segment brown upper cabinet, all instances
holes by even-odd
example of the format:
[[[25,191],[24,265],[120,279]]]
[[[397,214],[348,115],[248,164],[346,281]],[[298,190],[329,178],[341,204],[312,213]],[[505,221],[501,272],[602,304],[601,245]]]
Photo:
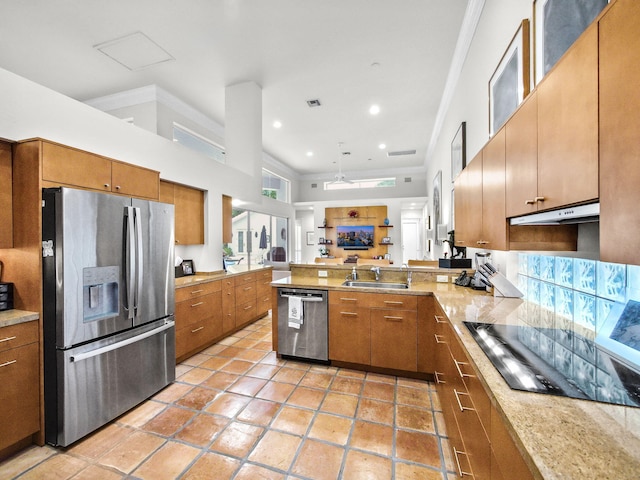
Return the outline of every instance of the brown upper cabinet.
[[[549,209],[596,200],[599,196],[598,179],[598,32],[595,23],[581,36],[514,114],[506,124],[506,216],[512,217]]]
[[[599,21],[600,68],[599,72],[600,144],[600,259],[609,262],[640,264],[640,253],[638,246],[640,227],[638,208],[640,201],[640,115],[640,96],[637,90],[640,83],[640,37],[637,32],[640,19],[640,3],[636,0],[617,0]]]
[[[42,140],[42,178],[46,187],[64,185],[155,200],[159,197],[159,172],[110,159],[99,155],[52,143]]]
[[[537,91],[534,91],[523,103],[506,124],[505,128],[506,136],[505,140],[506,156],[505,166],[506,170],[506,217],[512,217],[532,213],[538,210],[539,202],[535,200],[538,196],[537,180],[538,174],[537,97]]]
[[[13,203],[12,194],[13,190],[12,185],[12,148],[10,143],[0,141],[0,236],[0,248],[13,248]]]
[[[176,245],[183,245],[204,244],[204,192],[198,189],[175,183],[162,180],[160,183],[160,201],[166,203],[174,204],[175,208],[175,241]]]
[[[222,240],[223,243],[232,243],[233,238],[232,231],[232,197],[226,195],[222,195]]]
[[[457,246],[483,248],[498,250],[504,250],[508,248],[507,242],[508,238],[507,224],[505,214],[505,128],[497,132],[494,136],[462,172],[455,181],[456,200],[455,205],[456,231],[455,241]]]
[[[579,38],[537,88],[538,134],[537,195],[533,199],[540,210],[596,200],[599,195],[598,174],[599,170],[598,137],[598,27],[594,22]]]

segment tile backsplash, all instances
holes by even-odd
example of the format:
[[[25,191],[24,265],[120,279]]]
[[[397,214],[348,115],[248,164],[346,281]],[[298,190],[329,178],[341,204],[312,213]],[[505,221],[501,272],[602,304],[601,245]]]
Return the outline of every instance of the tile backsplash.
[[[567,257],[520,253],[518,257],[518,286],[528,301],[539,305],[546,311],[568,322],[572,322],[597,335],[611,309],[616,303],[624,304],[629,300],[640,300],[640,266],[609,263],[593,260]]]

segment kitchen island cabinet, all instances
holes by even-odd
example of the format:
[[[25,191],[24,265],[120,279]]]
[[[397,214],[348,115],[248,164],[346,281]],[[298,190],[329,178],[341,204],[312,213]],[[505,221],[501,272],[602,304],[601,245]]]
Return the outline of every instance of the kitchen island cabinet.
[[[600,260],[608,262],[640,265],[640,251],[637,246],[640,235],[640,223],[638,219],[638,205],[640,201],[640,144],[638,137],[640,130],[640,97],[637,90],[640,80],[640,37],[637,32],[640,19],[640,2],[632,0],[617,0],[599,21],[600,44],[600,79],[600,213]]]

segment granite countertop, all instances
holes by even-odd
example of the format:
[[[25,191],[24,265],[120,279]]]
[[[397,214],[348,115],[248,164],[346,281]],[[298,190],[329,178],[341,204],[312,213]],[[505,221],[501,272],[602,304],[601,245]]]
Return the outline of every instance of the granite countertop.
[[[433,294],[444,309],[498,412],[502,415],[506,425],[535,476],[544,479],[616,479],[637,479],[640,465],[640,408],[635,408],[549,395],[512,390],[469,333],[463,322],[468,321],[491,323],[517,323],[518,309],[524,302],[519,299],[495,297],[488,294],[448,283],[414,282],[408,290],[390,290],[357,288],[357,291],[417,295]],[[353,291],[355,287],[341,287],[343,279],[304,277],[290,277],[272,283],[271,285],[306,288],[322,288]]]
[[[12,309],[13,310],[0,311],[0,328],[18,324],[33,321],[39,319],[39,313],[27,311]]]
[[[192,275],[175,278],[175,284],[176,288],[194,285],[219,280],[230,277],[256,271],[261,271],[265,269],[271,269],[273,266],[262,265],[250,266],[245,265],[241,266],[231,266],[227,267],[227,272],[222,271],[198,273]]]

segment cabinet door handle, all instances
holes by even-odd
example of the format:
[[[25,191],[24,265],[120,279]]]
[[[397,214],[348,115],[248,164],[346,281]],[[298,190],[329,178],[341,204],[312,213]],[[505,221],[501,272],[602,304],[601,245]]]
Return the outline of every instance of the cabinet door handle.
[[[0,343],[9,341],[13,340],[17,338],[16,336],[11,336],[13,337],[6,337],[2,339],[0,339]]]
[[[444,336],[436,334],[434,334],[436,342],[436,343],[441,344],[445,344],[448,342],[442,341],[439,339],[444,338]]]
[[[244,310],[247,310],[253,308],[253,305],[249,305],[249,306],[244,307]]]
[[[246,287],[245,286],[244,291],[252,290],[251,289],[253,288],[250,286]]]
[[[10,361],[0,364],[0,368],[3,367],[8,366],[17,362],[17,360],[14,360]]]
[[[199,303],[192,304],[191,307],[194,307],[204,304],[204,302],[197,302]]]
[[[385,300],[384,302],[385,304],[394,305],[402,305],[405,303],[401,301],[389,301]]]
[[[446,323],[445,317],[436,315],[434,315],[436,323]]]
[[[534,198],[534,201],[537,202],[543,202],[545,201],[545,197],[543,196],[538,196]]]
[[[461,454],[467,456],[466,452],[458,450],[454,447],[454,455],[457,466],[458,472],[460,477],[467,476],[471,476],[469,477],[475,478],[473,474],[470,472],[464,472],[461,467],[459,462],[458,455]]]
[[[342,298],[341,296],[340,300],[343,301],[348,301],[355,302],[358,300],[354,298]]]
[[[191,333],[195,333],[205,328],[203,327],[205,326],[202,326],[193,330],[191,330]]]
[[[346,316],[358,316],[358,314],[353,312],[345,312],[341,311],[340,314]]]
[[[116,190],[120,190],[121,189],[120,185],[118,185],[114,188],[116,188]]]
[[[400,322],[403,320],[403,317],[397,316],[389,316],[385,315],[384,317],[386,320]]]
[[[468,365],[468,363],[464,362],[460,362],[454,359],[453,359],[457,370],[461,378],[469,378],[474,377],[474,375],[468,374],[463,373],[460,367],[460,365]]]
[[[440,379],[440,376],[444,375],[444,374],[440,372],[434,371],[434,377],[437,384],[446,384],[446,382]]]
[[[532,205],[536,203],[535,200],[525,200],[525,205]]]
[[[204,291],[205,290],[201,289],[199,290],[195,290],[191,292],[192,296],[194,294],[200,293]]]
[[[106,183],[104,185],[105,188],[109,188],[110,186],[110,184]]]
[[[465,410],[474,411],[476,410],[474,408],[466,407],[463,406],[460,400],[460,395],[465,395],[470,397],[469,393],[460,392],[455,389],[454,390],[454,394],[459,407],[461,412],[464,412]]]

